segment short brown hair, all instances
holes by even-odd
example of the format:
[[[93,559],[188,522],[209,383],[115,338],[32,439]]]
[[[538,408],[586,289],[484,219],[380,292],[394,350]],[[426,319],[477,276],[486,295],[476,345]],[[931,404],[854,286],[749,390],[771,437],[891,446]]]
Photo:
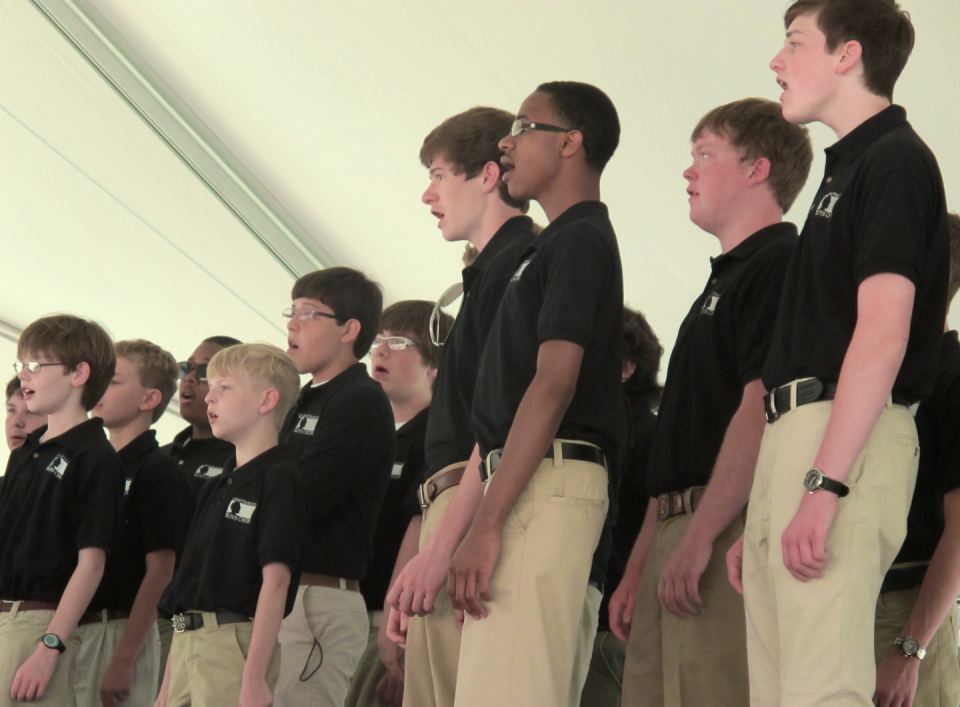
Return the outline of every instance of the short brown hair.
[[[83,387],[81,401],[86,411],[92,410],[104,395],[115,372],[116,357],[112,340],[103,327],[93,321],[66,314],[48,315],[35,321],[21,333],[18,343],[18,356],[22,359],[24,355],[43,355],[53,358],[71,372],[76,371],[79,364],[86,361],[90,368],[89,378]]]
[[[658,405],[663,389],[658,380],[661,358],[664,351],[655,333],[642,313],[632,310],[624,306],[624,359],[635,364],[636,368],[633,374],[623,385],[625,393],[631,398],[638,400],[652,409]]]
[[[433,368],[440,366],[441,348],[434,345],[431,339],[429,327],[430,318],[435,305],[433,302],[418,300],[408,300],[395,303],[384,310],[379,331],[388,331],[396,334],[403,333],[409,334],[418,344],[418,349],[424,363]],[[441,341],[445,340],[453,323],[453,317],[440,310],[439,336]]]
[[[141,339],[115,342],[116,357],[126,359],[135,366],[141,386],[147,389],[157,389],[161,394],[161,402],[152,410],[152,422],[158,421],[165,411],[177,388],[178,364],[173,355],[152,342]]]
[[[362,272],[347,267],[332,267],[310,273],[299,278],[295,283],[292,290],[292,299],[307,298],[318,300],[332,309],[337,318],[337,323],[341,326],[351,319],[358,320],[362,329],[354,342],[353,351],[358,360],[368,353],[374,339],[379,331],[379,322],[382,310],[382,292],[379,284],[368,279]]]
[[[848,41],[857,41],[861,46],[865,85],[870,92],[892,100],[894,87],[912,51],[915,40],[915,32],[908,14],[893,0],[795,0],[788,8],[784,17],[784,24],[787,29],[798,16],[816,14],[817,25],[826,37],[826,49],[832,53],[839,45]]]
[[[429,168],[434,159],[439,157],[453,164],[456,174],[465,174],[466,179],[472,179],[479,175],[485,165],[491,162],[496,164],[502,177],[503,172],[500,160],[503,154],[499,147],[500,140],[509,134],[515,117],[505,110],[489,107],[475,107],[449,118],[431,131],[424,140],[419,157],[423,166]],[[510,196],[505,183],[501,179],[498,183],[498,189],[501,199],[508,205],[526,214],[530,204],[529,200],[519,200]]]
[[[229,346],[216,353],[208,364],[208,377],[220,377],[226,375],[240,375],[248,377],[267,387],[276,389],[278,393],[278,402],[274,410],[274,420],[278,432],[290,410],[295,404],[299,394],[300,380],[297,366],[290,356],[276,346],[264,343],[252,343]]]
[[[949,259],[950,265],[949,274],[948,297],[948,306],[960,289],[960,216],[955,212],[948,213],[949,241],[950,254]]]
[[[813,152],[807,128],[803,126],[789,123],[784,117],[779,103],[761,98],[748,98],[722,105],[708,112],[698,123],[691,136],[691,142],[695,142],[707,131],[724,138],[740,152],[743,160],[750,162],[764,157],[770,161],[769,185],[779,206],[785,214],[791,207],[807,180],[813,159]]]
[[[13,396],[18,394],[22,396],[22,392],[19,377],[15,375],[6,385],[6,395],[5,400],[9,401]]]

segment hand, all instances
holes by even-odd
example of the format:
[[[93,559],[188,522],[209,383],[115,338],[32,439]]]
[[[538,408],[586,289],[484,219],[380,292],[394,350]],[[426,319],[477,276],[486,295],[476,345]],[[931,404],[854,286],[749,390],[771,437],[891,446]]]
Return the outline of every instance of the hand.
[[[697,615],[702,603],[698,589],[699,580],[706,568],[712,554],[712,543],[705,543],[692,539],[687,533],[671,555],[661,572],[658,587],[658,596],[662,605],[666,610],[682,619]]]
[[[781,540],[784,565],[796,579],[802,582],[821,577],[821,571],[827,566],[828,554],[826,547],[826,539],[838,508],[838,498],[835,494],[825,491],[804,494],[797,512],[783,533]]]
[[[273,696],[267,684],[265,679],[255,680],[249,680],[243,679],[238,703],[238,707],[271,707],[273,704]]]
[[[100,699],[103,707],[115,707],[128,698],[132,688],[134,671],[134,660],[125,658],[115,653],[100,685]]]
[[[455,621],[455,625],[459,633],[462,634],[463,631],[465,615],[463,610],[459,609],[455,609],[454,612]]]
[[[385,632],[388,639],[401,647],[406,647],[406,643],[407,629],[410,617],[402,613],[391,607],[389,614],[385,621],[386,627]],[[378,646],[379,644],[379,635],[378,637]]]
[[[608,622],[611,630],[617,638],[626,643],[629,638],[640,580],[640,576],[634,576],[633,572],[628,571],[623,578],[611,596],[608,606]]]
[[[732,586],[739,594],[743,595],[742,572],[744,540],[744,536],[741,535],[728,551],[726,558],[728,573],[728,578]]]
[[[464,610],[476,620],[485,619],[487,612],[479,600],[491,601],[489,582],[498,560],[501,546],[501,533],[499,529],[483,529],[473,526],[468,532],[451,561],[448,576],[448,590],[454,609]]]
[[[893,646],[877,667],[876,688],[872,703],[878,707],[912,707],[918,684],[918,677],[920,662],[917,658],[909,658],[903,655],[899,648]]]
[[[400,655],[400,648],[397,643],[390,639],[385,628],[386,622],[381,624],[377,640],[379,656],[384,666],[398,677],[402,683],[404,672],[401,662]],[[404,616],[392,609],[390,612],[398,617]]]
[[[399,678],[393,671],[388,671],[378,683],[375,690],[378,700],[383,704],[392,707],[402,707],[403,701],[403,689],[404,687],[402,673]]]
[[[26,661],[21,665],[16,674],[10,692],[11,698],[17,701],[29,701],[38,700],[42,697],[55,669],[59,654],[58,650],[47,648],[41,642]]]
[[[424,616],[433,612],[436,597],[446,583],[451,554],[429,542],[408,562],[398,576],[387,596],[386,603],[407,616]]]

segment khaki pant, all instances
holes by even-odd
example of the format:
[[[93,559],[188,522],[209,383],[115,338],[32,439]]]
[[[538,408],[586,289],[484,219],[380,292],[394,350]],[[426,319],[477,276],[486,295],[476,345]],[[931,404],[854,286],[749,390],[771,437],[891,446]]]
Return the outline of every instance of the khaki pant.
[[[423,617],[412,617],[409,621],[405,654],[404,707],[453,707],[456,688],[461,639],[460,633],[456,628],[453,608],[445,586],[436,597],[434,613]],[[456,487],[443,491],[423,512],[419,547],[422,549],[431,536],[456,492]],[[457,467],[466,466],[465,462],[442,469],[431,478]]]
[[[833,403],[824,401],[798,407],[765,429],[751,495],[745,534],[743,572],[752,706],[856,705],[870,707],[875,686],[874,631],[875,610],[881,584],[905,537],[907,516],[915,483],[919,450],[914,420],[907,408],[887,404],[846,481],[851,493],[839,501],[839,509],[827,538],[828,564],[821,577],[805,583],[795,580],[783,564],[781,537],[804,496],[803,479],[812,466],[827,427]]]
[[[729,584],[726,566],[726,553],[743,532],[743,518],[739,515],[716,539],[711,557],[699,583],[699,592],[703,604],[697,616],[682,619],[663,609],[658,597],[658,586],[662,570],[684,536],[693,516],[684,515],[657,522],[655,539],[649,553],[639,587],[623,672],[623,707],[747,707],[749,699],[743,598]]]
[[[462,638],[455,707],[555,707],[569,703],[576,680],[575,666],[593,552],[597,546],[608,508],[606,470],[598,464],[560,459],[559,444],[555,444],[556,460],[544,459],[520,496],[503,527],[499,559],[489,585],[494,600],[486,603],[487,618],[476,621],[467,616]],[[497,482],[495,474],[487,484]]]
[[[917,691],[913,703],[914,707],[957,707],[960,703],[960,662],[957,657],[958,630],[956,609],[952,608],[927,647],[927,653],[920,665]],[[877,602],[875,632],[875,659],[878,664],[888,654],[896,638],[903,635],[902,630],[916,602],[920,588],[881,594]]]
[[[237,707],[242,684],[242,677],[253,629],[253,622],[218,625],[215,613],[203,612],[204,627],[193,631],[186,631],[175,636],[171,648],[171,676],[167,707]],[[280,645],[275,645],[267,670],[266,681],[271,690],[275,691],[281,657]]]
[[[580,707],[620,707],[621,703],[622,684],[626,647],[611,631],[602,631],[596,634],[588,675],[582,691]]]
[[[34,652],[54,615],[53,610],[18,611],[20,602],[14,602],[14,611],[0,613],[0,706],[22,705],[12,699],[10,693],[16,674],[21,666]],[[73,704],[72,682],[76,672],[76,658],[80,642],[76,635],[63,639],[67,650],[58,657],[55,669],[42,698],[34,702],[59,707]]]
[[[82,625],[78,629],[80,645],[76,661],[76,675],[73,684],[77,707],[101,707],[100,686],[112,660],[114,653],[127,625],[126,619]],[[159,668],[159,634],[153,626],[135,660],[133,682],[130,694],[123,702],[124,707],[152,707],[156,699]]]
[[[158,692],[162,686],[164,675],[174,631],[171,619],[158,618],[157,624],[160,648],[159,659]]]
[[[382,612],[369,612],[370,622],[370,628],[367,645],[352,679],[349,692],[345,702],[345,707],[382,707],[376,695],[376,689],[378,684],[388,672],[380,657],[378,642],[378,634],[381,621],[385,620]],[[403,665],[403,650],[401,647],[399,655]]]
[[[279,638],[284,655],[275,697],[275,707],[342,707],[349,690],[351,680],[366,646],[369,628],[366,606],[360,593],[343,589],[300,586],[291,614],[282,622]]]
[[[599,588],[589,584],[586,591],[584,603],[581,613],[579,630],[577,638],[574,665],[567,703],[568,707],[579,707],[582,693],[590,668],[594,643],[597,633],[600,606],[602,602],[603,595]]]

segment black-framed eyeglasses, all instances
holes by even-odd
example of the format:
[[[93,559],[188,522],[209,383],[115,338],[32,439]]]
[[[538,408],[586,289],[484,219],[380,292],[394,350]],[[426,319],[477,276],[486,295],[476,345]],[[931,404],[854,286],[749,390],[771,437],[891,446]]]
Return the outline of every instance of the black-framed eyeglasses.
[[[463,282],[458,282],[446,289],[435,304],[429,322],[429,329],[432,343],[436,346],[442,346],[449,335],[449,330],[442,340],[440,336],[441,322],[440,313],[441,309],[450,305],[458,299],[463,294]]]
[[[23,362],[18,360],[13,363],[14,370],[18,374],[25,369],[33,374],[39,373],[43,367],[50,366],[55,366],[66,365],[62,363],[43,363],[35,361]]]
[[[320,317],[328,318],[339,321],[339,317],[335,313],[331,314],[319,311],[311,307],[290,307],[282,311],[282,316],[287,319],[292,319],[295,317],[300,321],[304,321]]]
[[[374,347],[379,347],[382,343],[386,343],[388,348],[393,351],[401,351],[408,347],[419,347],[418,343],[406,337],[398,336],[384,336],[378,334],[375,338],[373,343]]]
[[[187,361],[187,362],[178,362],[178,380],[182,380],[194,370],[196,370],[198,380],[205,382],[207,380],[207,371],[208,365],[207,363],[195,364]]]
[[[526,122],[520,118],[516,118],[511,127],[510,136],[515,137],[528,130],[533,130],[562,133],[569,132],[573,129],[542,123],[530,122]]]

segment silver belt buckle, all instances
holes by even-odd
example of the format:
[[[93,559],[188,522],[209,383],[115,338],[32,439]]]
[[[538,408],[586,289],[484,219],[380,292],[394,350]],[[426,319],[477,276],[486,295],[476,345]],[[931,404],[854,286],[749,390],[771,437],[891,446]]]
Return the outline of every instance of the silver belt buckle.
[[[428,509],[430,504],[426,500],[426,494],[424,490],[425,484],[421,484],[417,489],[417,496],[422,510]]]

